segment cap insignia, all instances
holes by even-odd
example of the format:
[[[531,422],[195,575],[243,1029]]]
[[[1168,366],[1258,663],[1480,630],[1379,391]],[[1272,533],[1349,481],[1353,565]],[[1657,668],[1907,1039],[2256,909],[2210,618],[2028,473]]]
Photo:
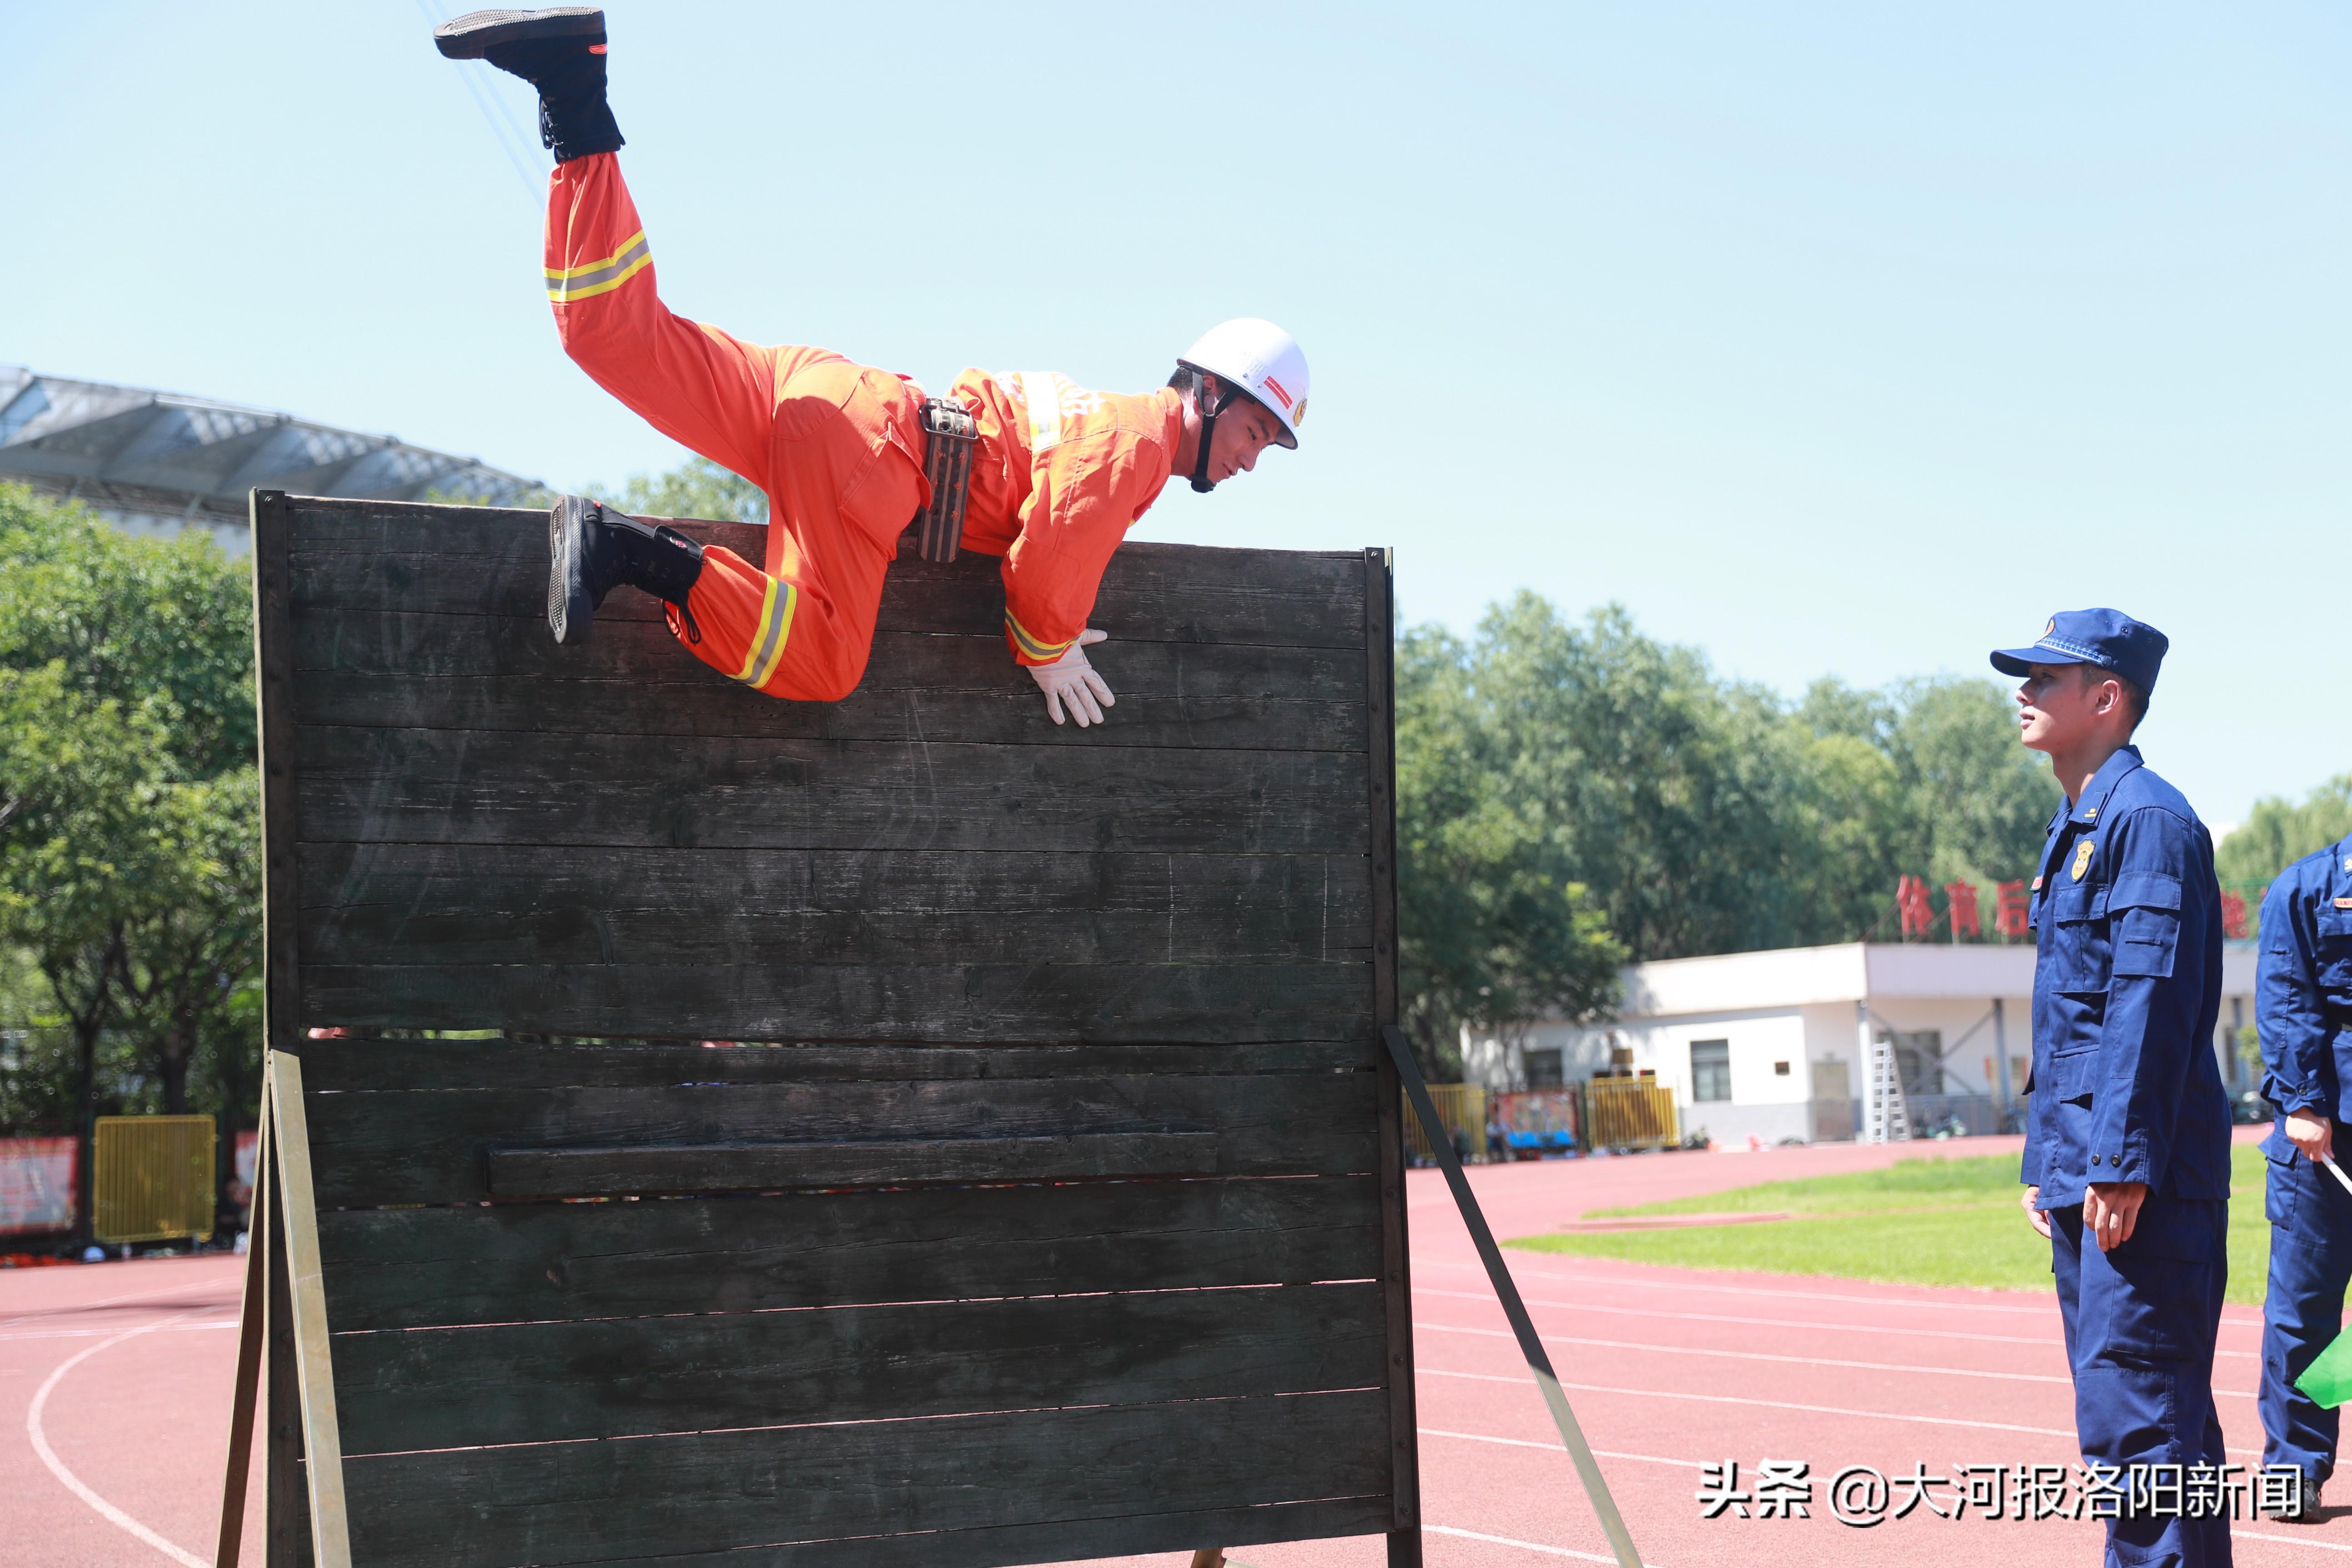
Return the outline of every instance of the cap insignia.
[[[2046,638],[2054,635],[2055,626],[2054,616],[2047,622],[2042,637]]]

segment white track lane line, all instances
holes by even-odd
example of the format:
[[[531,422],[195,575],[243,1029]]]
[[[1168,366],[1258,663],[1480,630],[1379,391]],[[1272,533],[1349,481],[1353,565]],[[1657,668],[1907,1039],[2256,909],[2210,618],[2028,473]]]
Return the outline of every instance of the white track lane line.
[[[1725,1311],[1658,1311],[1655,1307],[1619,1307],[1609,1302],[1554,1302],[1532,1294],[1521,1299],[1530,1307],[1553,1307],[1560,1311],[1616,1311],[1620,1314],[1677,1323],[1734,1323],[1741,1328],[1824,1328],[1832,1333],[1889,1333],[1904,1340],[1969,1340],[1977,1344],[2043,1344],[2051,1350],[2065,1351],[2065,1340],[2022,1333],[1968,1333],[1960,1328],[1896,1328],[1889,1323],[1810,1323],[1775,1317],[1732,1317]],[[1492,1290],[1441,1290],[1433,1286],[1413,1286],[1413,1295],[1436,1295],[1445,1300],[1494,1301]],[[2213,1354],[2261,1362],[2261,1352],[2251,1350],[2216,1350]]]
[[[1634,1288],[1838,1302],[1880,1309],[1894,1307],[1927,1307],[1951,1310],[2033,1315],[2047,1318],[2057,1310],[2054,1295],[2037,1305],[1952,1301],[1927,1298],[1885,1297],[1831,1291],[1795,1290],[1684,1280],[1565,1274],[1540,1269],[1513,1268],[1514,1279],[1536,1279],[1563,1284],[1615,1289]],[[1415,1269],[1441,1269],[1484,1276],[1482,1264],[1415,1259]],[[2260,1330],[2263,1325],[2260,1315],[2233,1317],[2225,1312],[2221,1326]],[[1541,1257],[1521,1250],[1518,1258]],[[1666,1269],[1674,1266],[1654,1265],[1646,1267]]]
[[[1528,1542],[1443,1525],[1424,1524],[1422,1529],[1427,1533],[1443,1535],[1507,1546],[1542,1554],[1614,1566],[1618,1561],[1613,1555],[1604,1554]],[[1654,1559],[1644,1557],[1643,1561],[1646,1568],[1663,1568]]]
[[[116,1304],[184,1293],[191,1288],[184,1284],[170,1289],[133,1292],[78,1304],[37,1310],[0,1319],[0,1328],[40,1319],[71,1314]],[[222,1307],[231,1306],[234,1302],[212,1302],[204,1305]]]
[[[1416,1427],[1417,1435],[1466,1441],[1537,1449],[1569,1458],[1563,1444],[1559,1441],[1541,1442],[1437,1429]],[[1646,1463],[1693,1470],[1702,1468],[1699,1462],[1594,1448],[1595,1457]]]
[[[97,1338],[117,1331],[104,1329],[31,1331],[20,1333],[0,1332],[0,1342],[25,1341],[75,1338]],[[158,1325],[160,1331],[184,1331],[236,1327],[238,1320],[235,1319],[219,1321]],[[215,1310],[208,1307],[193,1310]]]
[[[73,1473],[49,1447],[42,1420],[47,1400],[63,1377],[77,1365],[111,1346],[166,1326],[156,1322],[130,1329],[83,1350],[57,1366],[37,1391],[27,1409],[25,1427],[32,1446],[41,1461],[62,1484],[103,1518],[186,1568],[211,1568],[206,1561],[181,1548],[105,1500]]]
[[[2072,1376],[2010,1373],[1901,1363],[1888,1363],[1585,1338],[1544,1333],[1540,1337],[1546,1345],[1566,1345],[1639,1351],[1673,1355],[1707,1356],[1744,1361],[1938,1376],[1951,1376],[2072,1385]],[[1412,1327],[1417,1331],[1453,1333],[1516,1341],[1516,1334],[1509,1331],[1445,1325],[1415,1320]]]
[[[2011,1431],[2080,1440],[2074,1430],[1938,1416],[1841,1408],[1724,1395],[1703,1394],[1575,1384],[1561,1381],[1560,1387],[1585,1392],[1626,1395],[1643,1399],[1671,1399],[1832,1415],[1905,1423]],[[1424,1367],[1416,1367],[1416,1375],[1531,1386],[1530,1377],[1470,1373]],[[2231,1447],[2224,1451],[2260,1456],[2260,1448]]]
[[[1672,1355],[1710,1356],[1746,1361],[1907,1373],[2073,1385],[2073,1377],[1953,1368],[1945,1366],[1864,1362],[1573,1337],[1546,1333],[1539,1336],[1547,1345],[1569,1345],[1642,1351]],[[1440,1324],[1415,1320],[1414,1330],[1516,1340],[1512,1331]],[[2255,1399],[2254,1392],[2216,1387],[2215,1394]]]
[[[2275,1534],[2238,1530],[2233,1529],[2230,1533],[2233,1541],[2248,1540],[2277,1542],[2304,1546],[2321,1551],[2338,1552],[2352,1552],[2352,1545],[2312,1539],[2301,1536]]]

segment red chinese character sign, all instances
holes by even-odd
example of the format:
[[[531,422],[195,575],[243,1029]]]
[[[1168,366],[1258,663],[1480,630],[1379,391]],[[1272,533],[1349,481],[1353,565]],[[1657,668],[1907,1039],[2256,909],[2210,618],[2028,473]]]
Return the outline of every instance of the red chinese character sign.
[[[1982,935],[1977,887],[1969,882],[1957,881],[1946,886],[1948,901],[1948,910],[1952,937],[1956,942],[1963,938],[1980,939]]]
[[[2224,889],[2221,896],[2224,937],[2234,940],[2244,940],[2248,934],[2247,903],[2244,898],[2237,893]]]
[[[1897,899],[1901,936],[1906,940],[1927,935],[1935,921],[1927,887],[1923,878],[1906,874],[1898,879]]]
[[[1996,886],[1995,928],[1999,934],[2008,940],[2022,939],[2030,929],[2030,910],[2025,883],[2020,879],[1998,882]]]

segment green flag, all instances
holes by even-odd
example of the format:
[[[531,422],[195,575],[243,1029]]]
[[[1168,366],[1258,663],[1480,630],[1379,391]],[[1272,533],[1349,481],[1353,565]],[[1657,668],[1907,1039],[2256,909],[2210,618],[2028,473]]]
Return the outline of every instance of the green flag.
[[[2294,1386],[2320,1406],[2332,1409],[2352,1400],[2352,1335],[2341,1335],[2330,1343],[2294,1382]],[[2319,1163],[2348,1191],[2352,1191],[2352,1181],[2330,1155],[2323,1155]]]
[[[2352,1400],[2352,1335],[2342,1335],[2330,1343],[2294,1382],[2294,1386],[2323,1408],[2334,1408]]]

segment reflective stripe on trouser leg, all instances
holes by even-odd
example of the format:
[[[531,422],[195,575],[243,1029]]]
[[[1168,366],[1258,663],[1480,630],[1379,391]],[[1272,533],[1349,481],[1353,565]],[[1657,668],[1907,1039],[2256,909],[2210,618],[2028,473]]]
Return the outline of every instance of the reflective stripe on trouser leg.
[[[793,584],[767,575],[726,547],[706,546],[702,571],[689,595],[688,607],[703,636],[698,644],[683,636],[681,619],[673,609],[669,616],[671,629],[697,658],[733,679],[761,689],[776,675],[788,645],[800,590]]]

